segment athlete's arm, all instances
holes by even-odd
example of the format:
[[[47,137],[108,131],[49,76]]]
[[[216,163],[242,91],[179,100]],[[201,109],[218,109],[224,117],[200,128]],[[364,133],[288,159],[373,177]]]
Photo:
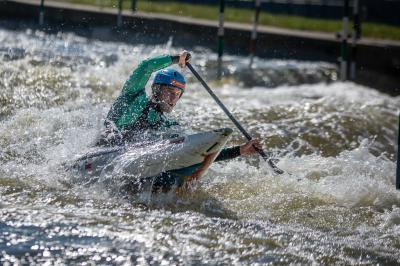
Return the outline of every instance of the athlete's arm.
[[[142,106],[146,106],[147,98],[145,94],[144,88],[150,77],[153,72],[168,66],[179,61],[179,56],[171,56],[165,55],[145,60],[139,64],[125,83],[123,87],[121,95],[116,99],[111,108],[107,116],[106,124],[109,121],[114,122],[119,129],[123,123],[124,125],[129,118],[123,119],[123,121],[120,120],[124,115],[129,108],[133,109],[133,113],[138,112],[144,108],[139,106],[134,107],[130,106],[140,97],[138,103]],[[132,116],[133,114],[128,115]]]
[[[164,68],[169,66],[174,63],[178,63],[179,56],[174,56],[164,55],[142,61],[134,71],[125,83],[122,90],[122,94],[134,94],[145,87],[152,73],[156,71]]]
[[[250,155],[254,154],[258,152],[254,147],[254,146],[258,149],[262,149],[262,147],[260,143],[260,140],[256,138],[240,146],[235,146],[230,148],[226,148],[222,150],[215,160],[215,162],[232,159],[242,155]]]
[[[241,155],[240,152],[240,146],[236,146],[232,147],[223,149],[217,157],[214,162],[222,161],[227,160],[233,159],[238,157]]]

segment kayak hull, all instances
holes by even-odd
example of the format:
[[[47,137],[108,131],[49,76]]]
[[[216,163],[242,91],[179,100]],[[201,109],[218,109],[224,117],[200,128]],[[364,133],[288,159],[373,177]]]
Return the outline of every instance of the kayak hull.
[[[69,165],[68,169],[78,176],[88,181],[97,180],[108,182],[111,180],[118,181],[123,176],[125,181],[128,180],[130,184],[147,182],[150,180],[154,186],[153,190],[164,189],[173,186],[181,186],[184,182],[196,180],[204,175],[232,134],[232,130],[227,128],[206,132],[160,141],[132,144],[123,146],[111,147],[101,147],[85,154],[72,161]]]

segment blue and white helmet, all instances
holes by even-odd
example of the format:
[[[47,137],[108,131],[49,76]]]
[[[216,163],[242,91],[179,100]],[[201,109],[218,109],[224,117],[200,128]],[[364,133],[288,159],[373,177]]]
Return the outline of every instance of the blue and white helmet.
[[[176,70],[172,68],[167,68],[161,70],[157,72],[153,82],[153,86],[154,84],[167,85],[172,86],[181,89],[183,92],[185,89],[186,81],[182,74]]]

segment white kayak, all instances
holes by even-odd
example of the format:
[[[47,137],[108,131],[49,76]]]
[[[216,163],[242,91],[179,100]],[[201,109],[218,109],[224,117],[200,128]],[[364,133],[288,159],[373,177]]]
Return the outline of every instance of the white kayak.
[[[232,129],[227,128],[159,141],[132,144],[114,147],[98,147],[73,161],[68,168],[76,174],[89,179],[95,178],[109,178],[113,176],[129,176],[130,179],[136,180],[149,177],[155,177],[167,173],[175,178],[179,178],[183,182],[197,179],[203,175],[218,155],[221,150],[225,145],[232,133]]]

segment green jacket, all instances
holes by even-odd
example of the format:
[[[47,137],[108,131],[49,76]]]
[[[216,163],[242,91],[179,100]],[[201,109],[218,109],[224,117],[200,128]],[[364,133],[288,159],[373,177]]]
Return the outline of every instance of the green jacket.
[[[157,107],[149,100],[145,92],[145,87],[152,73],[169,66],[174,63],[178,62],[179,56],[172,56],[164,55],[142,61],[127,80],[124,85],[121,93],[113,104],[107,116],[105,123],[107,130],[98,143],[100,145],[118,145],[124,142],[124,140],[131,139],[138,131],[151,129],[158,130],[168,129],[173,126],[179,126],[177,122],[167,117],[161,112],[157,111]],[[234,147],[223,149],[215,161],[220,161],[234,158],[240,155],[240,149],[238,145]]]
[[[111,122],[123,134],[134,131],[150,129],[167,129],[174,125],[178,125],[176,121],[170,119],[160,112],[158,112],[156,107],[149,100],[145,92],[145,87],[152,73],[163,68],[170,66],[172,63],[177,61],[176,56],[169,56],[165,55],[145,60],[141,62],[125,83],[121,93],[112,106],[107,116],[106,123],[106,127]]]

